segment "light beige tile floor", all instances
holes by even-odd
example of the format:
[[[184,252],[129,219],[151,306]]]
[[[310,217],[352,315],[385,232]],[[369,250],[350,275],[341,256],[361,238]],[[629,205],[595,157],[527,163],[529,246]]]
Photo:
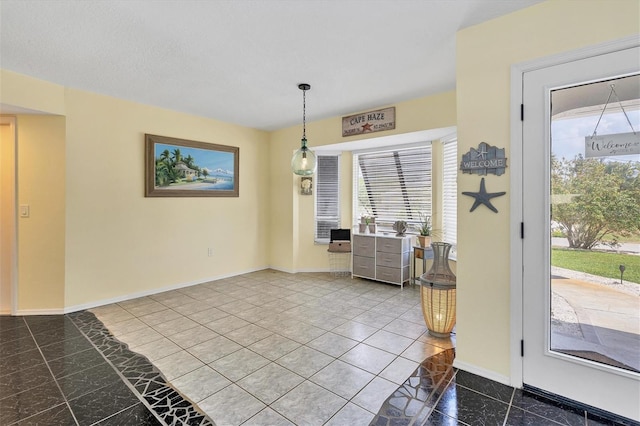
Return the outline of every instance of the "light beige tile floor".
[[[420,307],[418,287],[401,287],[367,280],[334,277],[327,273],[288,274],[271,270],[266,270],[91,309],[115,336],[149,359],[181,393],[194,402],[219,425],[367,425],[386,399],[427,357],[454,346],[456,339],[439,339],[427,335]]]

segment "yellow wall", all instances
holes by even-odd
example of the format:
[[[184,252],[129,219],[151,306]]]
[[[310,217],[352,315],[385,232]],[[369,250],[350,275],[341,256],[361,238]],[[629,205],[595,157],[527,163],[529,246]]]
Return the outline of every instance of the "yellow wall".
[[[273,268],[289,272],[293,272],[295,268],[294,257],[294,237],[297,241],[297,210],[293,206],[294,195],[299,181],[293,178],[290,165],[294,150],[298,148],[302,132],[301,126],[299,129],[291,128],[276,131],[270,134],[269,171],[269,209],[268,213],[269,221],[269,263]]]
[[[66,306],[73,306],[99,300],[181,284],[193,283],[268,267],[267,243],[268,237],[267,207],[268,193],[268,141],[266,133],[233,125],[75,90],[66,89],[67,138],[67,232],[66,263],[67,267]],[[144,198],[144,133],[240,147],[239,197]],[[208,257],[208,247],[213,248],[213,257]]]
[[[18,182],[17,197],[19,205],[30,205],[30,218],[18,218],[18,310],[42,310],[59,309],[64,306],[65,284],[65,173],[68,162],[65,158],[65,118],[60,116],[21,115],[17,117],[17,160]]]
[[[2,103],[22,108],[54,114],[63,115],[65,110],[64,99],[64,87],[62,86],[9,71],[5,70],[0,70],[0,99]]]
[[[42,309],[72,309],[138,293],[153,292],[165,287],[193,283],[265,268],[268,264],[268,208],[269,164],[263,160],[269,157],[268,136],[265,132],[67,88],[59,94],[58,86],[18,74],[2,71],[1,102],[49,112],[64,111],[64,116],[18,115],[18,203],[31,205],[31,218],[19,220],[19,272],[18,279],[19,309],[24,312]],[[162,135],[240,147],[240,198],[144,198],[144,137],[145,133]],[[63,100],[62,104],[39,98],[33,87],[42,89],[41,96]],[[208,257],[208,247],[213,248],[214,256]]]
[[[496,146],[506,148],[506,157],[510,157],[510,65],[635,34],[640,31],[640,2],[634,0],[610,1],[581,1],[554,0],[460,31],[457,38],[457,96],[458,156],[483,141]],[[458,274],[457,360],[508,377],[510,373],[509,345],[510,333],[510,293],[509,192],[510,174],[507,168],[507,174],[497,177],[492,175],[485,178],[488,192],[507,191],[507,195],[491,200],[500,213],[494,213],[485,208],[479,208],[470,214],[472,198],[460,196],[458,204]],[[479,190],[479,176],[459,174],[458,192]]]
[[[298,271],[329,270],[329,261],[326,251],[328,246],[314,244],[314,197],[299,195],[299,177],[291,174],[290,163],[293,153],[299,146],[302,133],[302,125],[273,132],[271,136],[271,184],[270,188],[271,204],[271,229],[270,264],[275,268],[293,272]],[[416,99],[396,104],[396,130],[343,138],[341,135],[342,121],[340,116],[307,124],[307,136],[310,148],[345,142],[447,127],[455,126],[456,103],[454,91]],[[346,151],[341,158],[342,181],[341,186],[341,219],[343,228],[351,228],[352,180],[352,155]],[[382,108],[386,106],[372,106],[370,110]]]

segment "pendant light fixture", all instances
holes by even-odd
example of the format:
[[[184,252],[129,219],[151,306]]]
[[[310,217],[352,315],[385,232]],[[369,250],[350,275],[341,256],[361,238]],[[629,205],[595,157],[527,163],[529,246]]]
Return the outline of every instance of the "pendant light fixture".
[[[310,89],[310,84],[303,83],[298,85],[298,88],[303,91],[303,133],[301,141],[301,147],[295,152],[291,162],[292,172],[297,175],[306,176],[313,175],[315,172],[317,163],[315,154],[307,147],[306,130],[306,91]]]

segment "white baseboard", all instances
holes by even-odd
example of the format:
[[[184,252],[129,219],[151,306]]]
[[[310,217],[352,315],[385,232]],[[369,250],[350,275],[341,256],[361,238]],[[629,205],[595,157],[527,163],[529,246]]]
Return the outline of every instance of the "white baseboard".
[[[266,269],[270,269],[281,272],[292,274],[296,273],[296,271],[287,269],[270,266],[270,267]]]
[[[218,280],[269,269],[292,274],[308,272],[332,272],[328,269],[298,270],[294,271],[268,266],[264,267],[241,271],[230,274],[221,275],[193,281],[175,284],[163,287],[128,294],[112,298],[93,301],[82,304],[70,306],[59,309],[32,309],[18,310],[15,315],[58,315],[80,311],[133,299],[152,295],[168,291],[175,290]],[[0,311],[1,315],[11,315],[10,310],[5,311]]]
[[[484,369],[475,365],[466,363],[455,358],[453,364],[454,367],[467,372],[472,373],[485,378],[504,384],[508,386],[512,386],[510,378],[492,371]]]
[[[277,271],[291,274],[302,273],[327,273],[331,272],[331,270],[326,268],[324,269],[320,269],[316,268],[312,269],[299,269],[293,270],[274,267],[270,267],[267,269],[271,269]]]
[[[65,313],[63,309],[57,308],[59,309],[31,309],[17,310],[15,315],[19,316],[23,316],[46,315],[61,315]]]
[[[5,310],[0,310],[0,315],[11,315],[11,310],[9,309],[3,309]]]
[[[267,269],[271,269],[277,271],[291,274],[302,273],[313,273],[330,272],[330,270],[328,269],[320,269],[316,268],[312,269],[299,269],[293,270],[281,268],[274,267],[270,267]]]
[[[119,296],[113,298],[100,300],[72,306],[65,307],[62,313],[70,313],[74,312],[111,304],[133,299],[152,295],[168,291],[175,290],[196,285],[227,278],[268,269],[270,267],[263,267],[265,268],[260,268],[242,271],[235,273],[223,275],[182,283],[172,285]]]

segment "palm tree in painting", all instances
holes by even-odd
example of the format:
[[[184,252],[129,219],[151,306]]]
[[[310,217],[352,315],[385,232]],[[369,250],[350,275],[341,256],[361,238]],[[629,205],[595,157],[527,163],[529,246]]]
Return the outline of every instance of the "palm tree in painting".
[[[168,163],[169,164],[171,160],[171,155],[169,150],[167,149],[165,149],[160,155],[159,159],[164,162]]]
[[[173,152],[173,157],[174,165],[182,161],[182,156],[179,148],[175,148]]]
[[[159,156],[156,160],[156,167],[155,180],[157,186],[167,186],[171,183],[177,181],[177,175],[173,169],[174,163],[172,162],[171,155],[169,149],[165,149]]]
[[[155,168],[155,180],[156,186],[168,186],[170,182],[170,170],[173,168],[168,164],[168,162],[159,158],[160,159],[156,159]]]
[[[188,167],[195,170],[194,163],[194,158],[190,155],[188,155],[188,156],[182,159],[183,163]]]
[[[179,170],[174,167],[169,167],[168,170],[168,174],[170,183],[174,183],[178,182],[181,178],[182,177],[179,171]]]

